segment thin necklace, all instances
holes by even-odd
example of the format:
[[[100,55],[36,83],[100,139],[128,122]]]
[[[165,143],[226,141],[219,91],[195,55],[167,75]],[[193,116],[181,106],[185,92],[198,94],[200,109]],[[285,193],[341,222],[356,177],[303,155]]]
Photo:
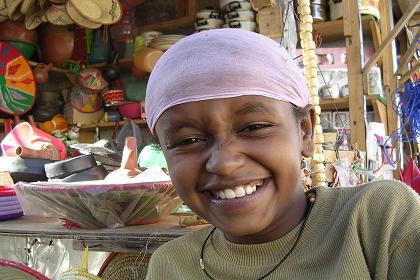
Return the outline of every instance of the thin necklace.
[[[285,255],[271,270],[261,277],[256,280],[260,280],[263,279],[267,277],[277,269],[291,254],[294,250],[298,243],[304,230],[308,217],[312,209],[315,199],[315,198],[312,192],[308,196],[309,204],[310,204],[305,216],[303,223],[300,229],[297,237],[293,245],[290,249]],[[200,259],[200,266],[203,271],[208,278],[212,280],[216,280],[206,271],[204,264],[204,254],[205,246],[208,241],[216,230],[215,226],[208,235],[205,240],[201,248]]]

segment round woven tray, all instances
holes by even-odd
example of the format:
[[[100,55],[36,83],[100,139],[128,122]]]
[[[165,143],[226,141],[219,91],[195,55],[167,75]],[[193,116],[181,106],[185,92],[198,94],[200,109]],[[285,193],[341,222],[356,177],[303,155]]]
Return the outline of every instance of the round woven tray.
[[[107,259],[102,266],[98,274],[103,280],[141,280],[146,278],[147,270],[151,255],[151,254],[120,253],[119,253],[112,253]]]
[[[4,260],[0,259],[0,279],[5,280],[30,280],[32,279],[37,280],[35,279],[44,280],[49,280],[49,278],[23,264],[11,261]]]

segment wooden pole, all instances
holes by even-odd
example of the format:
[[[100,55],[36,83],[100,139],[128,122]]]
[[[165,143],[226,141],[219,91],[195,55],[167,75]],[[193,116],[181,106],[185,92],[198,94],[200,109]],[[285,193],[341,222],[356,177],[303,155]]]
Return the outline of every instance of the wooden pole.
[[[344,33],[347,51],[348,71],[349,97],[349,108],[351,127],[351,142],[353,147],[357,146],[362,151],[366,151],[366,133],[364,116],[365,110],[365,105],[363,87],[363,78],[361,73],[363,60],[362,53],[362,42],[361,19],[358,5],[358,1],[348,0],[343,0],[343,9]]]

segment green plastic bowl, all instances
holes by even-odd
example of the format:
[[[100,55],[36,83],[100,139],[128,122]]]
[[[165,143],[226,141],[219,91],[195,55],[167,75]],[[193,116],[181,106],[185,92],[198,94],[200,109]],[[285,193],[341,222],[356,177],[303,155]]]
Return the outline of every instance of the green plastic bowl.
[[[27,43],[15,41],[8,41],[8,42],[19,50],[25,58],[29,60],[31,58],[35,51],[36,46],[28,43]]]

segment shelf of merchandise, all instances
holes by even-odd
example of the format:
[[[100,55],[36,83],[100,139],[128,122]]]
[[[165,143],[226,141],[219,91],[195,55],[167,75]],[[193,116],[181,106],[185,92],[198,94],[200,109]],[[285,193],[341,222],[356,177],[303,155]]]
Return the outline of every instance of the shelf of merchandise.
[[[122,125],[123,125],[129,121],[130,120],[126,119],[118,122],[101,122],[90,124],[82,124],[81,128],[82,130],[84,129],[88,130],[89,129],[94,129],[97,127],[102,128],[106,128],[115,127],[115,125],[121,126]],[[142,126],[147,126],[147,123],[145,119],[135,119],[134,122],[139,125]]]
[[[367,107],[371,107],[373,109],[375,116],[375,121],[383,123],[386,126],[388,121],[387,118],[387,112],[386,99],[379,95],[370,95],[366,97],[366,103]],[[321,99],[320,104],[322,111],[349,110],[350,105],[349,101],[349,97],[341,97],[343,98],[331,99]]]
[[[104,228],[82,229],[78,228],[72,229],[67,229],[63,227],[62,221],[56,218],[51,218],[28,215],[15,220],[3,221],[0,224],[0,236],[26,237],[31,238],[68,239],[73,240],[73,248],[79,250],[83,250],[83,244],[87,244],[90,251],[117,252],[138,252],[142,250],[147,246],[147,251],[151,253],[160,246],[168,241],[205,227],[201,225],[183,228],[179,226],[179,218],[174,216],[170,216],[162,220],[157,223],[144,225],[128,226],[116,228]]]
[[[93,129],[97,127],[101,127],[99,128],[106,127],[114,127],[116,124],[116,122],[97,122],[99,123],[86,124],[82,124],[81,129]],[[146,126],[147,124],[146,120],[144,119],[137,119],[133,121],[138,125],[142,125]],[[122,125],[126,123],[129,120],[127,119],[121,121],[120,122],[119,120],[118,125]],[[3,125],[5,121],[5,119],[0,119],[0,125]]]
[[[320,102],[321,109],[324,111],[344,110],[348,110],[349,108],[349,98],[348,96],[346,97],[337,98],[331,99],[321,99]],[[386,105],[386,101],[382,96],[378,95],[368,95],[370,96],[366,96],[366,100],[367,106],[373,106],[374,101],[375,102],[381,102],[385,107]]]
[[[330,41],[343,40],[345,39],[344,32],[344,21],[342,18],[337,20],[329,21],[314,23],[314,28],[319,32],[322,37],[323,41]],[[365,15],[367,16],[362,16],[362,30],[363,34],[372,34],[372,27],[371,22],[375,22],[374,18],[369,15]]]

